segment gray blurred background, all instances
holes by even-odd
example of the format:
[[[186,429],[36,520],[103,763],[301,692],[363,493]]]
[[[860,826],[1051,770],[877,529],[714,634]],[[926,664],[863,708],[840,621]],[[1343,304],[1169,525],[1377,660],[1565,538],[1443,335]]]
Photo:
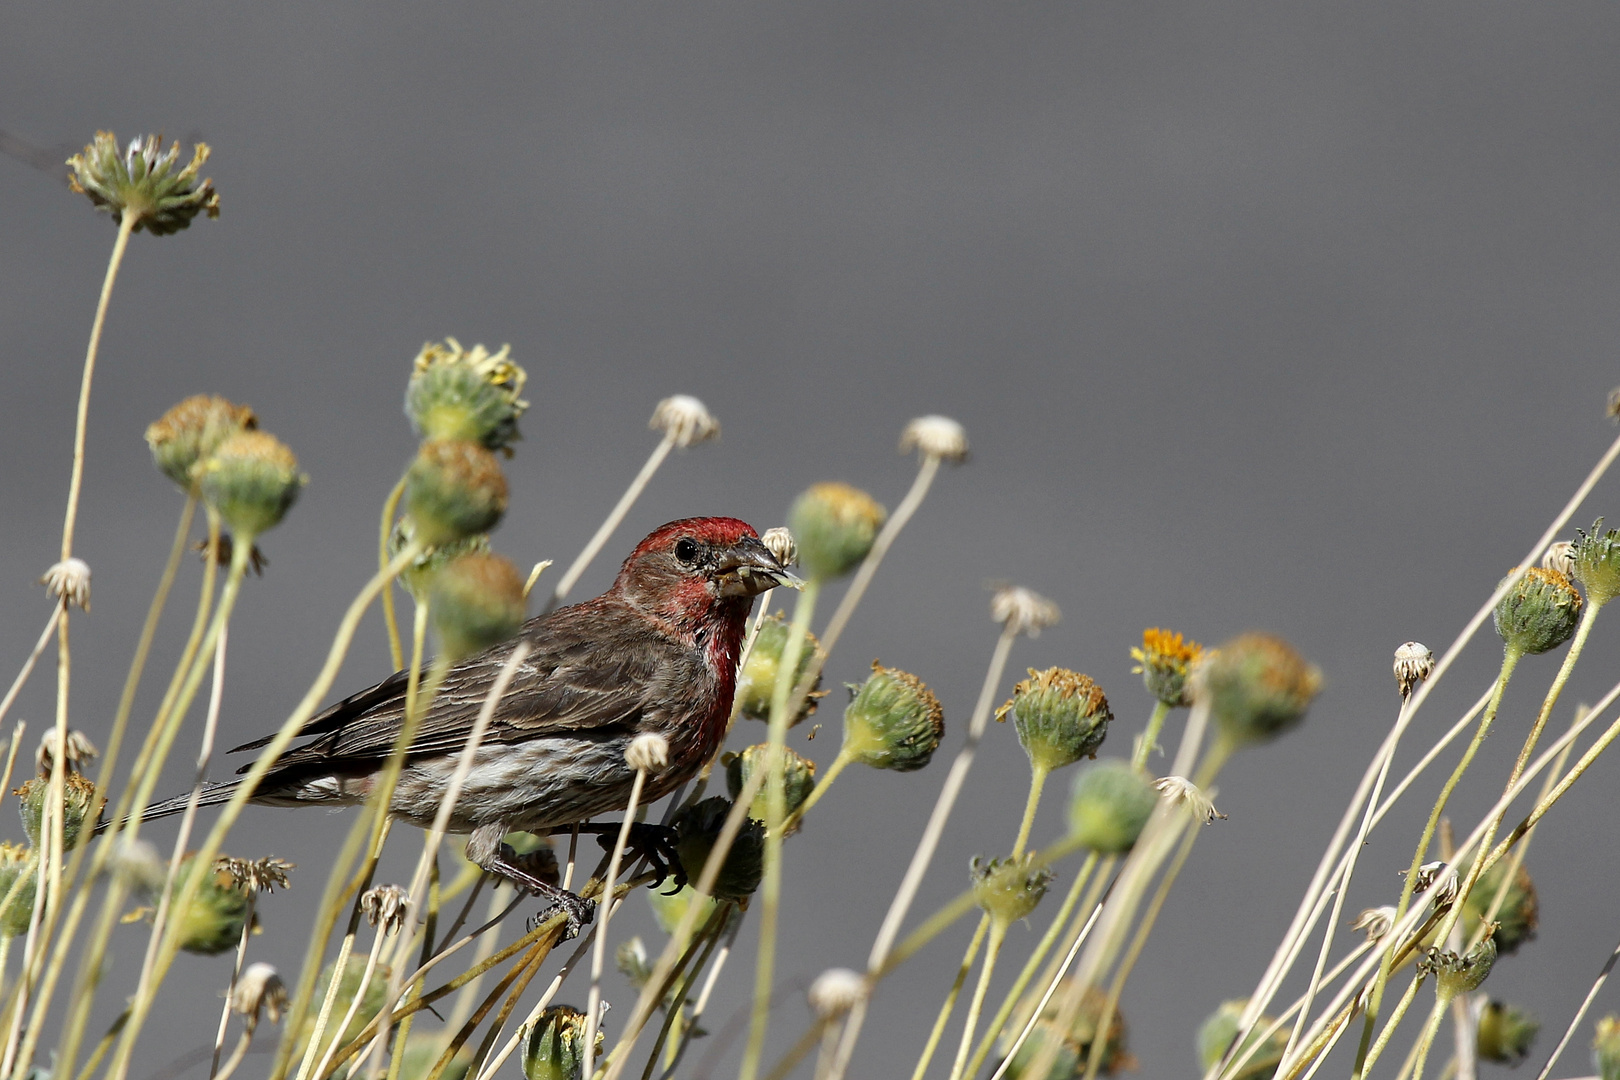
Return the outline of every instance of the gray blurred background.
[[[0,348],[5,356],[0,411],[0,668],[20,664],[49,612],[36,578],[56,557],[83,347],[115,227],[48,169],[102,128],[207,139],[224,212],[173,238],[134,237],[112,305],[94,397],[79,549],[95,570],[94,615],[75,617],[74,721],[101,741],[181,503],[140,442],[144,426],[182,396],[208,390],[251,403],[313,478],[287,522],[264,539],[269,573],[248,584],[231,634],[226,745],[276,726],[314,675],[341,610],[375,564],[376,509],[415,445],[399,408],[410,361],[426,339],[510,344],[531,378],[509,514],[495,545],[519,563],[573,557],[655,442],[645,420],[663,395],[698,394],[724,422],[724,440],[673,457],[577,592],[599,591],[638,536],[677,515],[731,513],[768,528],[808,482],[844,478],[894,505],[915,468],[894,447],[908,417],[942,411],[966,424],[974,460],[945,474],[884,568],[827,672],[835,687],[879,657],[928,678],[945,700],[955,750],[994,639],[986,582],[1016,580],[1054,597],[1065,621],[1014,651],[1014,666],[1064,664],[1096,676],[1120,718],[1106,751],[1125,755],[1150,706],[1127,657],[1145,626],[1171,626],[1210,644],[1251,627],[1281,632],[1324,668],[1328,686],[1301,730],[1233,761],[1219,785],[1223,820],[1203,834],[1123,1000],[1142,1077],[1192,1075],[1194,1027],[1219,1002],[1253,987],[1364,764],[1396,712],[1390,652],[1408,638],[1444,647],[1615,436],[1602,402],[1620,376],[1620,153],[1616,130],[1620,12],[1612,5],[373,4],[170,4],[8,4],[0,19]],[[797,986],[831,963],[859,966],[945,770],[849,774],[791,846],[780,972]],[[1619,932],[1612,761],[1601,762],[1537,836],[1528,861],[1542,892],[1541,937],[1495,969],[1487,988],[1542,1015],[1549,1049]],[[303,934],[347,818],[267,809],[248,813],[228,850],[300,863],[295,888],[267,901],[251,954],[296,971]],[[968,857],[1010,846],[1028,771],[1011,729],[993,729],[918,906],[920,913],[964,885]],[[968,933],[966,924],[884,985],[855,1065],[862,1078],[907,1075]],[[132,1074],[140,1078],[209,1037],[229,961],[181,956]],[[1492,800],[1557,659],[1524,664],[1499,729],[1453,807],[1466,828]],[[1392,901],[1437,776],[1372,840],[1347,909]],[[1423,713],[1405,763],[1485,687],[1500,654],[1488,631]],[[136,712],[148,718],[183,634],[199,573],[188,562]],[[1614,679],[1620,631],[1601,622],[1555,722]],[[369,619],[339,682],[353,690],[388,673],[381,622]],[[97,1024],[114,1014],[146,940],[144,927],[122,928]],[[709,1020],[719,1030],[751,989],[748,961],[724,979]],[[45,673],[15,708],[35,732],[50,718],[52,679]],[[800,1034],[808,1012],[790,989],[772,1027],[774,1051]],[[822,739],[794,745],[826,763],[836,750],[838,708],[825,708]],[[1610,478],[1575,520],[1620,513],[1620,478]],[[1049,795],[1036,836],[1059,832],[1065,777]],[[195,735],[186,735],[162,788],[183,787]],[[415,860],[416,834],[394,840],[396,876]],[[639,900],[616,927],[656,935]],[[1583,1072],[1589,1024],[1559,1072]],[[631,1003],[615,976],[610,1035]],[[1044,921],[1011,940],[1021,956]]]

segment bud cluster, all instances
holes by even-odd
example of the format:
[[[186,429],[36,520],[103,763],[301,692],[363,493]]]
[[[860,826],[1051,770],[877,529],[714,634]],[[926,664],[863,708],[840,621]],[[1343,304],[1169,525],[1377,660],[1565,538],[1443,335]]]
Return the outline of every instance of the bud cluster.
[[[676,848],[689,879],[695,883],[700,877],[732,806],[731,799],[715,796],[682,808],[670,822],[676,832]],[[745,820],[723,862],[716,878],[712,895],[716,900],[744,901],[757,889],[763,875],[764,827],[759,821],[750,818]]]

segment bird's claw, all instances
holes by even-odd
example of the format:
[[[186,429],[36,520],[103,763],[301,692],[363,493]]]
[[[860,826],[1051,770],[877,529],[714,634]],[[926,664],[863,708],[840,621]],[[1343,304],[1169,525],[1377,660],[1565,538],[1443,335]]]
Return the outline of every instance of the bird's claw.
[[[537,921],[543,921],[555,911],[561,911],[565,917],[563,940],[570,940],[578,935],[583,926],[593,921],[596,907],[595,901],[578,896],[533,873],[511,846],[503,843],[500,847],[498,858],[486,868],[520,889],[548,901],[549,905],[538,914]]]
[[[630,859],[644,858],[656,877],[647,887],[656,889],[667,879],[673,879],[673,887],[669,893],[677,892],[687,884],[688,879],[676,845],[678,835],[675,829],[664,825],[645,822],[633,822],[630,827],[626,843],[625,856]],[[598,842],[609,851],[616,842],[617,825],[611,835],[605,832],[598,835]]]

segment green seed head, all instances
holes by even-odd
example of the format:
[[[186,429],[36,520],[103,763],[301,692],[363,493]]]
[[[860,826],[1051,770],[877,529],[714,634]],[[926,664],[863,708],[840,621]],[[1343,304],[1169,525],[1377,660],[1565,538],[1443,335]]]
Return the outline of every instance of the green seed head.
[[[1247,998],[1224,1001],[1200,1026],[1196,1038],[1200,1066],[1206,1072],[1223,1058],[1239,1033],[1241,1016],[1248,1003]],[[1232,1080],[1271,1080],[1282,1058],[1288,1042],[1288,1029],[1284,1027],[1276,1031],[1251,1053],[1247,1062],[1232,1075]],[[1264,1030],[1271,1025],[1273,1017],[1262,1015],[1239,1050],[1231,1056],[1233,1060],[1254,1046]]]
[[[1463,923],[1465,927],[1477,926],[1484,918],[1499,892],[1506,882],[1506,893],[1495,915],[1498,924],[1492,939],[1501,953],[1513,954],[1522,944],[1534,938],[1539,920],[1539,903],[1535,886],[1526,868],[1521,864],[1510,882],[1506,876],[1508,865],[1505,860],[1497,863],[1480,876],[1465,899]],[[1459,867],[1459,874],[1467,874],[1469,866],[1465,864]]]
[[[201,496],[216,510],[242,543],[247,543],[278,523],[294,502],[308,478],[299,471],[296,457],[281,441],[266,432],[244,430],[231,435],[221,442],[212,455],[193,469]]]
[[[1562,645],[1574,634],[1582,606],[1582,600],[1570,579],[1560,572],[1540,567],[1531,567],[1499,601],[1494,612],[1494,626],[1508,649],[1531,655],[1543,653]]]
[[[1053,876],[1049,868],[1035,862],[1033,854],[1027,853],[1022,856],[984,861],[975,856],[970,865],[971,886],[975,901],[992,919],[1005,925],[1026,917],[1033,911],[1045,894]]]
[[[120,224],[127,213],[135,218],[134,231],[146,230],[153,235],[165,235],[186,229],[199,212],[217,219],[220,200],[209,179],[197,181],[197,174],[211,152],[208,144],[196,143],[190,163],[176,172],[174,168],[180,149],[178,141],[164,151],[160,137],[152,135],[132,139],[127,150],[121,152],[114,134],[103,131],[81,153],[68,158],[70,189],[87,196],[98,209],[106,211]]]
[[[1104,740],[1113,717],[1101,688],[1090,677],[1062,668],[1054,667],[1043,671],[1029,670],[1029,677],[1015,685],[1013,696],[997,711],[996,720],[1003,721],[1011,712],[1019,739],[1034,768],[1046,771],[1055,770],[1086,757],[1093,757]]]
[[[1321,687],[1321,672],[1281,639],[1264,633],[1246,633],[1226,643],[1199,663],[1196,694],[1206,695],[1222,734],[1237,745],[1268,741],[1298,724]]]
[[[341,1047],[359,1036],[364,1027],[380,1012],[386,1001],[391,969],[386,963],[379,963],[373,972],[353,1018],[336,1039],[337,1045]],[[350,955],[344,966],[334,998],[334,1002],[342,1002],[345,1013],[359,991],[367,962],[366,957]],[[300,1058],[308,1043],[317,1019],[318,1009],[310,1009],[305,1013],[297,1042],[294,1060]],[[323,967],[316,984],[322,994],[331,983],[337,966],[335,960]],[[332,1030],[344,1012],[334,1012],[333,1018],[322,1037],[323,1046],[334,1039]]]
[[[677,833],[676,847],[689,880],[696,882],[702,873],[732,805],[731,800],[716,796],[683,808],[671,822]],[[759,821],[749,818],[744,823],[727,854],[716,879],[713,897],[719,900],[741,901],[753,894],[762,879],[765,829]]]
[[[63,838],[64,849],[72,850],[80,839],[87,838],[85,826],[88,820],[92,827],[101,807],[92,808],[96,786],[81,774],[67,771],[64,775]],[[51,781],[44,777],[37,777],[26,782],[14,792],[19,798],[19,811],[26,834],[36,848],[49,843],[44,833],[45,810],[49,799]]]
[[[406,475],[404,500],[419,540],[429,546],[446,545],[493,529],[507,509],[508,493],[506,480],[495,457],[475,441],[431,440],[424,443]]]
[[[1610,1014],[1597,1022],[1594,1041],[1592,1045],[1594,1066],[1602,1080],[1620,1080],[1620,1016]]]
[[[0,937],[19,937],[27,934],[31,920],[34,904],[37,874],[30,849],[9,843],[0,843],[0,906]],[[8,904],[5,900],[14,887],[17,891]]]
[[[1085,1075],[1093,1043],[1101,1035],[1103,1042],[1099,1071],[1104,1076],[1135,1068],[1135,1060],[1126,1047],[1126,1027],[1121,1013],[1115,1009],[1106,1024],[1100,1023],[1107,1003],[1106,994],[1094,987],[1085,988],[1073,1023],[1066,1029],[1058,1029],[1061,1007],[1071,986],[1071,980],[1064,980],[1040,1014],[1028,1037],[1015,1055],[1005,1075],[1010,1080],[1077,1080]],[[1058,1042],[1058,1048],[1051,1071],[1040,1077],[1032,1070],[1049,1042]],[[1000,1051],[1005,1055],[1021,1031],[1020,1025],[1007,1025],[1000,1038]],[[1045,988],[1037,986],[1025,1000],[1017,1015],[1029,1015],[1040,1000]]]
[[[1540,1028],[1539,1020],[1520,1008],[1492,999],[1480,1011],[1477,1024],[1477,1052],[1480,1059],[1515,1066],[1527,1057]]]
[[[584,1013],[570,1006],[560,1005],[547,1008],[536,1021],[524,1043],[522,1065],[526,1080],[583,1080],[587,1018]],[[598,1056],[604,1041],[604,1033],[598,1029],[596,1036]]]
[[[944,734],[943,710],[937,698],[921,680],[909,673],[884,667],[874,660],[872,675],[860,686],[851,685],[852,699],[845,710],[843,752],[867,766],[905,772],[926,767]]]
[[[1138,663],[1132,672],[1142,674],[1145,686],[1155,699],[1170,707],[1183,707],[1192,704],[1188,679],[1204,650],[1197,642],[1184,639],[1182,634],[1157,628],[1144,630],[1142,647],[1130,649],[1130,654]]]
[[[525,612],[524,580],[514,566],[501,555],[487,554],[464,554],[445,566],[433,577],[429,590],[430,618],[439,637],[444,653],[454,661],[467,657],[513,637],[521,627]]]
[[[812,486],[796,499],[788,514],[788,525],[797,541],[801,564],[811,577],[821,579],[835,578],[850,572],[864,559],[887,518],[887,511],[866,493],[844,483],[826,482]]]
[[[1149,777],[1122,759],[1104,759],[1084,768],[1074,779],[1069,806],[1069,824],[1075,839],[1087,847],[1102,854],[1121,854],[1131,849],[1157,804],[1158,796]]]
[[[257,419],[251,407],[236,405],[217,395],[195,395],[177,404],[146,429],[145,438],[158,468],[184,491],[193,491],[195,482],[194,467],[214,454],[223,441],[238,432],[257,429]]]
[[[784,747],[784,791],[786,798],[786,813],[791,815],[804,803],[814,789],[816,765],[790,748]],[[725,767],[728,792],[733,801],[739,796],[755,770],[765,768],[768,760],[768,744],[757,744],[737,753],[728,753],[721,759]],[[763,785],[749,807],[749,817],[767,822],[767,791]]]
[[[214,866],[200,868],[202,880],[190,906],[178,920],[171,910],[171,925],[176,925],[182,950],[201,955],[216,955],[238,947],[249,914],[249,892],[238,886],[231,874]],[[171,903],[177,902],[186,883],[192,874],[200,871],[193,856],[183,861],[171,891]]]
[[[740,714],[753,719],[768,722],[773,694],[782,658],[791,630],[782,612],[777,612],[763,622],[747,661],[738,677],[735,700]],[[808,670],[819,647],[816,637],[807,631],[800,645],[800,652],[793,676],[795,686]],[[790,726],[795,726],[814,712],[826,691],[820,689],[820,675],[798,714],[790,719]]]
[[[1599,518],[1594,524],[1590,533],[1580,532],[1569,553],[1573,577],[1585,589],[1587,601],[1600,606],[1620,594],[1620,530],[1602,531],[1603,519]]]
[[[434,578],[444,567],[464,555],[490,553],[489,534],[474,534],[463,539],[430,548],[415,557],[400,574],[399,582],[419,603],[426,598]],[[411,517],[402,517],[396,523],[390,537],[389,552],[391,558],[398,555],[414,539],[415,527]]]
[[[481,343],[466,351],[453,337],[441,344],[427,343],[416,358],[405,401],[405,412],[419,436],[427,440],[471,441],[493,451],[511,452],[511,443],[519,439],[518,420],[530,404],[520,398],[527,377],[523,368],[509,359],[509,345],[492,355]]]
[[[1498,954],[1494,938],[1488,935],[1464,955],[1431,947],[1424,959],[1419,962],[1418,970],[1434,975],[1437,996],[1448,1002],[1460,994],[1469,993],[1479,988],[1488,976]]]

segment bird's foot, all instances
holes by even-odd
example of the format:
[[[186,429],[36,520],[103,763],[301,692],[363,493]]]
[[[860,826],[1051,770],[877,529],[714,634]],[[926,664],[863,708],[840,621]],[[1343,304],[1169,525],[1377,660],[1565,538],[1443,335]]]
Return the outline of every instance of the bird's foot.
[[[569,940],[577,936],[582,927],[593,920],[596,907],[595,901],[583,898],[558,886],[555,882],[536,875],[510,845],[502,843],[493,857],[479,864],[486,870],[550,903],[541,913],[542,919],[555,911],[563,912],[566,919],[563,940]]]
[[[676,843],[678,835],[673,827],[647,822],[632,822],[626,839],[625,858],[627,862],[643,857],[656,876],[648,888],[656,888],[671,879],[674,887],[668,892],[677,892],[688,883],[688,878],[680,859]],[[578,827],[581,832],[595,834],[600,845],[606,850],[612,851],[621,827],[618,823],[603,824],[584,824]],[[573,831],[573,826],[554,830],[555,834]]]

